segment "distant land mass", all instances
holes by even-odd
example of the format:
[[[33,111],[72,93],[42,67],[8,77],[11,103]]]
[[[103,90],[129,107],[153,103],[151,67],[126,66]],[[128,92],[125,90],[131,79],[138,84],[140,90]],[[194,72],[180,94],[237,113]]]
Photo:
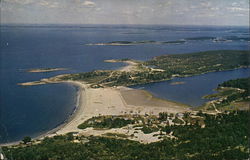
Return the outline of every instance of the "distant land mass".
[[[155,45],[174,44],[181,44],[186,43],[190,41],[204,41],[221,42],[241,41],[243,41],[250,42],[250,38],[248,37],[235,36],[217,37],[211,37],[205,36],[207,37],[194,37],[182,39],[177,40],[173,41],[157,41],[153,40],[137,41],[117,41],[98,43],[90,43],[85,45],[87,45],[93,46],[91,45],[100,46],[123,46],[140,45],[151,44]]]

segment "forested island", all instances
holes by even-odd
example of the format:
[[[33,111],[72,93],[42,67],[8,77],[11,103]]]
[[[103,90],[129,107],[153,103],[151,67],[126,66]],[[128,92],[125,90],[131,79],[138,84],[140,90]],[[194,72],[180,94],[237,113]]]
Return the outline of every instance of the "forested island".
[[[221,42],[239,41],[250,41],[250,38],[248,37],[241,37],[233,36],[221,37],[205,36],[202,36],[198,37],[192,37],[183,39],[179,39],[170,41],[157,41],[153,40],[135,41],[116,41],[97,43],[95,43],[85,44],[91,46],[93,45],[98,46],[125,46],[142,45],[160,45],[177,44],[177,45],[180,44],[186,43],[190,41],[204,41]]]
[[[125,46],[136,45],[151,44],[158,44],[156,45],[165,44],[181,44],[187,42],[184,40],[168,41],[155,41],[151,40],[149,41],[115,41],[104,43],[88,44],[87,45],[108,46]]]

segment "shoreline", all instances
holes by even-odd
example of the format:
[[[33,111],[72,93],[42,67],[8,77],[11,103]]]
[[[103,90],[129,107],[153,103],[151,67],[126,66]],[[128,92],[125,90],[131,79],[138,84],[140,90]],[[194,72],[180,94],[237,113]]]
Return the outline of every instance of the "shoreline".
[[[75,106],[73,110],[65,120],[51,129],[38,135],[39,136],[32,137],[32,140],[40,140],[46,137],[48,137],[55,136],[57,131],[64,127],[66,125],[75,118],[76,114],[78,111],[80,107],[84,107],[80,105],[81,99],[82,101],[82,95],[81,97],[82,92],[84,89],[82,85],[78,83],[80,83],[81,82],[71,81],[70,81],[59,82],[61,83],[67,83],[74,86],[78,88],[76,95],[77,98],[76,99]],[[4,143],[0,143],[0,147],[4,146],[8,146],[17,145],[21,142],[23,141],[21,140],[17,141],[16,141]]]
[[[70,132],[76,133],[82,135],[96,135],[95,131],[91,130],[86,130],[78,129],[77,126],[93,116],[106,115],[122,115],[133,114],[144,115],[146,114],[157,115],[161,112],[176,113],[181,113],[187,111],[191,111],[191,109],[186,105],[165,100],[154,97],[151,93],[147,91],[143,91],[126,87],[99,88],[97,89],[90,88],[87,83],[76,81],[64,81],[61,83],[68,83],[75,86],[79,88],[76,101],[76,106],[74,110],[65,121],[60,124],[56,127],[36,137],[32,138],[34,140],[41,140],[46,137],[52,137],[58,135],[62,135],[66,134]],[[22,141],[17,141],[8,143],[0,144],[0,146],[6,146],[17,145]],[[148,104],[144,103],[146,99]]]
[[[34,138],[35,140],[42,139],[46,137],[48,137],[56,135],[57,134],[55,133],[64,127],[73,120],[79,111],[81,107],[85,107],[80,104],[82,100],[83,96],[82,98],[82,92],[84,92],[85,88],[83,87],[81,82],[71,81],[64,81],[60,83],[67,83],[76,87],[77,87],[76,99],[75,106],[73,111],[67,118],[67,119],[60,124],[59,123],[57,127],[56,127],[51,130],[50,130],[43,134]]]
[[[164,99],[160,99],[154,96],[149,92],[144,90],[142,91],[126,87],[99,88],[97,89],[90,88],[87,84],[81,82],[75,81],[68,81],[66,82],[77,86],[80,88],[78,106],[72,114],[72,116],[61,125],[54,129],[39,137],[41,138],[48,137],[56,135],[62,135],[70,132],[74,132],[80,134],[84,133],[84,130],[77,128],[77,126],[92,117],[102,115],[120,115],[129,114],[129,112],[133,111],[133,114],[138,114],[143,115],[147,113],[149,114],[157,114],[160,112],[169,111],[169,113],[178,113],[186,111],[191,111],[191,108],[187,105],[176,102],[169,101]],[[150,100],[154,105],[137,104],[133,102],[129,104],[123,94],[123,92],[128,90],[133,92],[142,97],[146,99],[150,99]],[[130,98],[141,102],[145,99],[138,100],[137,97],[131,96]],[[168,105],[170,106],[165,107],[161,104]],[[140,113],[136,112],[140,110]],[[152,112],[156,110],[155,113]]]
[[[80,100],[81,102],[82,97],[81,95],[83,90],[85,89],[79,84],[81,82],[68,81],[63,82],[61,83],[67,83],[76,87],[77,87],[76,99],[75,106],[73,112],[71,112],[71,113],[67,118],[67,119],[60,124],[56,125],[58,126],[41,135],[34,138],[35,139],[40,139],[44,138],[48,136],[54,136],[52,135],[56,133],[56,132],[62,128],[75,118],[76,115],[80,108],[80,107],[84,107],[80,105]]]

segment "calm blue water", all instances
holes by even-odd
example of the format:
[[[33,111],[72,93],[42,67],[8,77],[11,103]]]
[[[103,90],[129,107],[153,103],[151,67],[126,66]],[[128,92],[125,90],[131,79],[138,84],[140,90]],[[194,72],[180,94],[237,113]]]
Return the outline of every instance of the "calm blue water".
[[[142,89],[146,90],[150,92],[157,97],[183,103],[183,104],[187,104],[191,106],[196,107],[201,105],[208,101],[208,99],[203,99],[202,96],[214,93],[216,92],[213,89],[217,88],[218,84],[231,79],[235,79],[239,78],[248,77],[250,74],[250,68],[246,68],[244,69],[239,69],[231,71],[226,71],[209,73],[197,76],[182,78],[175,78],[172,80],[161,82],[142,85],[133,86],[132,88],[138,89]],[[182,84],[174,85],[172,84],[176,82],[185,82]]]
[[[15,84],[19,83],[36,80],[43,78],[65,73],[85,72],[100,69],[114,69],[122,66],[122,64],[104,63],[103,60],[112,59],[130,58],[140,60],[146,60],[159,55],[185,53],[201,51],[226,49],[245,50],[249,50],[249,43],[247,38],[249,34],[248,28],[240,27],[203,27],[181,26],[144,26],[140,25],[128,26],[97,25],[73,26],[57,26],[53,25],[45,26],[1,26],[0,29],[0,99],[0,143],[18,140],[25,136],[36,136],[53,128],[65,121],[75,108],[76,87],[65,84],[59,84],[25,87],[21,87]],[[204,37],[206,36],[213,37],[220,39],[227,39],[230,41],[219,41],[215,42],[211,39],[199,40],[187,40],[182,44],[160,44],[162,45],[151,44],[128,46],[91,46],[85,45],[91,43],[102,43],[114,41],[143,41],[147,40],[162,41],[172,41],[191,38]],[[48,67],[61,67],[68,68],[71,70],[48,73],[29,73],[25,72],[26,69],[35,68],[46,68]],[[192,90],[193,94],[200,93],[200,91]],[[162,86],[163,86],[168,83],[163,81]],[[211,82],[215,87],[217,82]],[[177,98],[182,97],[178,92]],[[158,93],[165,96],[164,92]],[[189,93],[188,88],[185,91]]]

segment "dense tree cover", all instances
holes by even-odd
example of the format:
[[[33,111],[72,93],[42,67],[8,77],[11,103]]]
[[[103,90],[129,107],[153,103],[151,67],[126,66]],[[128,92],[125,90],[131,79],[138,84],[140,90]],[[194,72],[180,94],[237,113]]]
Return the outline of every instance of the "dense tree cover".
[[[72,74],[61,77],[62,80],[81,80],[90,83],[92,87],[115,86],[127,86],[139,84],[143,84],[153,82],[168,80],[176,76],[181,77],[190,76],[209,72],[226,70],[250,66],[250,51],[235,51],[231,50],[227,51],[222,50],[220,51],[212,51],[202,52],[187,54],[182,54],[166,55],[160,56],[148,61],[144,62],[138,63],[138,70],[134,71],[127,72],[117,71],[104,71],[102,70],[84,73]],[[150,67],[154,66],[154,68]]]
[[[22,141],[23,141],[24,144],[28,144],[26,143],[31,142],[31,137],[27,136],[25,137],[24,137]]]
[[[180,119],[177,117],[175,117],[172,122],[178,124],[183,124],[184,122]]]
[[[167,120],[168,116],[168,113],[166,112],[160,112],[159,115],[158,119],[162,121],[165,120]]]
[[[159,129],[156,127],[149,126],[143,125],[143,128],[142,126],[141,131],[145,134],[147,134],[158,131]]]
[[[106,71],[100,70],[102,71],[97,71],[82,73],[74,74],[66,75],[61,77],[61,80],[75,80],[75,81],[79,80],[83,80],[90,83],[96,82],[100,79],[107,78],[105,77],[109,76],[111,71]]]
[[[214,105],[217,109],[223,109],[226,107],[233,107],[232,102],[247,102],[250,100],[249,95],[250,97],[250,78],[242,78],[238,79],[226,81],[218,85],[217,89],[218,93],[216,93],[209,95],[203,97],[208,99],[215,98],[218,100],[214,100],[213,103],[209,103],[206,105],[205,106],[206,109],[214,109]]]
[[[227,70],[241,67],[248,66],[250,65],[250,51],[243,51],[225,50],[222,50],[218,51],[210,51],[202,52],[187,54],[182,54],[166,55],[160,56],[146,62],[145,61],[145,65],[153,65],[157,68],[163,69],[173,74],[177,74],[181,76],[193,75],[198,74],[215,71]]]
[[[100,70],[92,72],[82,73],[76,74],[66,75],[60,78],[62,80],[67,80],[84,81],[92,85],[91,86],[91,87],[96,88],[96,87],[113,86],[128,86],[138,84],[142,84],[147,83],[164,80],[170,79],[171,77],[170,75],[164,72],[155,71],[151,71],[148,69],[144,68],[143,70],[139,71],[128,72],[116,71],[104,71]]]
[[[171,159],[190,160],[224,160],[228,160],[235,159],[240,160],[249,158],[249,130],[248,126],[249,120],[249,111],[234,111],[232,112],[214,115],[205,114],[200,111],[199,116],[204,118],[206,128],[202,128],[198,123],[195,125],[181,125],[167,126],[161,130],[169,132],[172,131],[175,138],[171,139],[167,138],[162,140],[163,141],[147,144],[141,144],[138,142],[127,140],[99,137],[82,137],[84,136],[75,137],[79,143],[74,143],[69,135],[62,136],[58,136],[51,138],[45,138],[41,143],[37,144],[13,147],[3,147],[4,152],[9,159],[22,160],[80,160],[84,159],[89,160],[143,160],[167,160]]]
[[[102,116],[98,117],[95,117],[91,118],[78,126],[79,129],[84,129],[89,127],[98,128],[120,128],[129,124],[133,124],[134,122],[134,121],[129,119],[127,120],[123,119],[125,118],[113,117],[115,116],[109,117]]]
[[[218,87],[227,87],[238,88],[243,89],[245,90],[247,95],[249,96],[250,94],[250,77],[246,78],[241,78],[233,80],[226,81],[221,84],[218,85]]]

